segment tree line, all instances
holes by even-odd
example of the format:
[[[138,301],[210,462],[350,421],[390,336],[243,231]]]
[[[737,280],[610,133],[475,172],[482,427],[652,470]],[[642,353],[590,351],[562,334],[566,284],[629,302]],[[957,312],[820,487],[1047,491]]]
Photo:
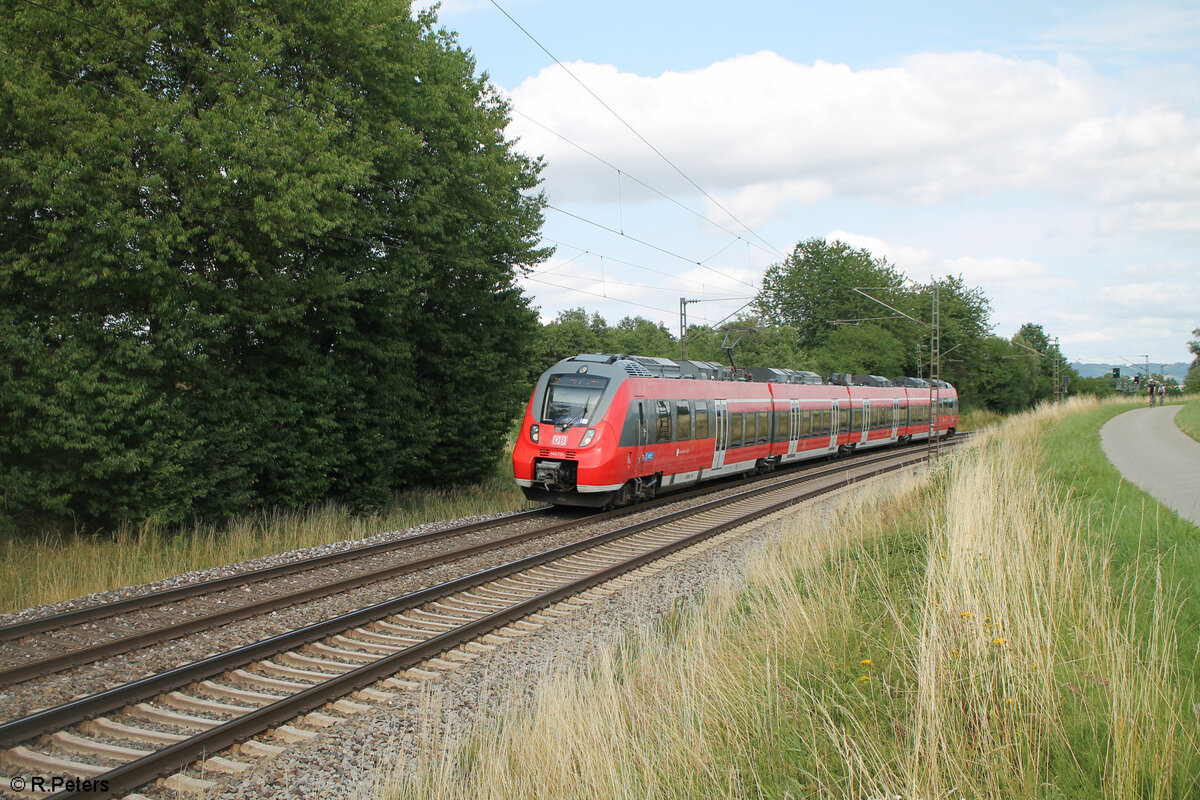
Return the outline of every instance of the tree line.
[[[9,0],[0,2],[0,388],[0,529],[52,517],[92,530],[121,521],[170,523],[217,518],[259,507],[300,505],[333,498],[358,507],[381,503],[403,486],[474,481],[491,470],[521,397],[536,316],[514,281],[520,267],[541,262],[539,164],[516,153],[504,135],[510,112],[465,52],[428,12],[414,17],[406,0],[246,3],[140,0],[71,5],[67,14]]]
[[[1005,414],[1023,410],[1054,396],[1055,361],[1066,392],[1111,393],[1111,383],[1083,381],[1069,365],[1041,325],[1029,322],[1007,339],[992,332],[990,303],[980,289],[968,287],[960,277],[948,276],[924,285],[910,285],[888,260],[839,241],[812,239],[798,243],[787,259],[769,268],[750,311],[714,329],[691,325],[685,336],[688,358],[729,363],[730,355],[722,346],[738,342],[731,355],[738,366],[772,366],[813,371],[826,377],[835,372],[863,373],[888,377],[930,377],[930,328],[935,288],[939,311],[940,377],[956,386],[964,408],[982,408]],[[561,358],[581,352],[612,352],[679,358],[684,350],[679,338],[664,326],[639,317],[626,317],[612,327],[598,315],[580,308],[564,311],[541,328],[535,365],[541,370]]]

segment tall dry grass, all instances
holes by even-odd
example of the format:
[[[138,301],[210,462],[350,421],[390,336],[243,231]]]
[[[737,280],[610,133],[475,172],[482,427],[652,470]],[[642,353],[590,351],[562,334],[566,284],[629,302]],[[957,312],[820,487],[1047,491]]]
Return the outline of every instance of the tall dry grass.
[[[806,511],[788,521],[782,538],[749,566],[745,585],[723,584],[670,630],[644,631],[596,660],[590,669],[543,678],[533,701],[493,710],[465,741],[432,726],[416,758],[395,763],[382,794],[392,798],[597,798],[790,797],[844,798],[1175,797],[1200,789],[1200,749],[1177,665],[1173,627],[1178,599],[1153,560],[1114,570],[1103,526],[1046,487],[1035,468],[1040,433],[1077,407],[1050,409],[1012,421],[973,450],[944,460],[927,481],[910,480],[848,500],[835,515]]]
[[[196,525],[189,528],[167,528],[151,525],[137,527],[123,526],[110,535],[48,535],[0,540],[0,611],[9,611],[68,599],[118,587],[137,585],[191,571],[333,542],[358,539],[386,531],[405,529],[419,524],[474,515],[514,510],[530,506],[513,486],[497,482],[449,490],[415,490],[398,495],[390,506],[374,513],[356,514],[332,502],[308,509],[263,512],[235,518],[222,525]]]

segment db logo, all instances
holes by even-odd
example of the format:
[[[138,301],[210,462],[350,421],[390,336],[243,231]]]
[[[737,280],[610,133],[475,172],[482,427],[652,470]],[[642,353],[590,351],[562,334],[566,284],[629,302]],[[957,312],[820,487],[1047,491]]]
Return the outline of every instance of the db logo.
[[[552,438],[552,444],[558,446],[565,446],[567,443],[567,435],[554,435]]]

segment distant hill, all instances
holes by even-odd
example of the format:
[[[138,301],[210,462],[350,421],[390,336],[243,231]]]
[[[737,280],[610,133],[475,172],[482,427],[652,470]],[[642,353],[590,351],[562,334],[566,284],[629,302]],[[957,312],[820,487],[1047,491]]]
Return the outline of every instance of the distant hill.
[[[1113,368],[1120,368],[1122,376],[1130,376],[1142,374],[1143,370],[1127,363],[1113,364],[1071,363],[1070,365],[1083,378],[1111,376]],[[1163,365],[1151,361],[1150,366],[1152,374],[1164,374],[1168,377],[1174,377],[1178,383],[1183,384],[1190,362],[1177,362]]]

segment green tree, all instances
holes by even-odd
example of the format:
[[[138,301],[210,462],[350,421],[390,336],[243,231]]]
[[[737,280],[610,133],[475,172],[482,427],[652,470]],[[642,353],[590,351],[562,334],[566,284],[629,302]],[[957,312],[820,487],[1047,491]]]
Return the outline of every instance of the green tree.
[[[540,349],[533,375],[535,377],[559,360],[582,353],[599,353],[611,351],[611,332],[606,321],[597,313],[588,314],[585,308],[578,308],[561,310],[555,320],[542,326],[540,338]]]
[[[997,336],[989,336],[982,342],[979,360],[973,366],[974,384],[980,404],[984,407],[1003,414],[1015,413],[1027,409],[1034,403],[1036,386],[1029,373],[1028,367],[1030,358],[1037,358],[1028,353],[1019,354],[1019,349],[1007,340]]]
[[[1194,355],[1194,359],[1187,372],[1185,378],[1185,387],[1188,392],[1195,392],[1200,390],[1200,328],[1195,328],[1192,333],[1192,337],[1188,343],[1189,351]]]
[[[514,283],[516,273],[545,256],[536,246],[543,199],[534,192],[540,165],[516,154],[504,137],[508,108],[430,12],[414,18],[406,0],[353,0],[332,4],[285,0],[267,5],[133,0],[73,6],[66,16],[13,0],[0,0],[0,215],[0,482],[9,511],[66,513],[86,522],[219,516],[259,504],[298,504],[333,496],[366,505],[411,482],[464,480],[487,473],[511,414],[536,320]]]
[[[1012,338],[1012,342],[1018,349],[1014,355],[1026,357],[1024,373],[1030,386],[1029,390],[1031,399],[1029,405],[1045,400],[1054,398],[1055,389],[1054,385],[1055,363],[1057,359],[1061,369],[1067,363],[1040,324],[1024,323]]]
[[[914,289],[906,307],[919,311],[914,316],[926,321],[932,321],[933,291],[937,287],[939,314],[940,377],[954,384],[959,393],[961,403],[967,406],[987,405],[975,380],[977,372],[972,367],[982,359],[984,342],[991,336],[989,320],[991,309],[990,302],[981,289],[968,287],[960,276],[948,276]],[[917,362],[907,361],[903,374],[928,376],[929,330],[923,328],[915,344],[910,344],[922,358]]]
[[[609,339],[616,353],[669,358],[680,358],[679,342],[662,323],[656,323],[642,317],[627,317],[621,319],[612,330]]]
[[[864,324],[856,326],[839,326],[825,344],[813,352],[814,371],[826,376],[834,372],[860,373],[893,377],[905,374],[906,351],[905,344],[894,333],[878,326]]]
[[[897,270],[884,259],[875,257],[864,249],[855,249],[840,241],[828,242],[821,239],[811,239],[797,245],[785,261],[767,268],[755,305],[766,324],[794,326],[798,334],[800,347],[810,349],[822,345],[834,335],[834,320],[878,318],[888,314],[885,308],[854,291],[855,287],[900,289],[903,279]]]

